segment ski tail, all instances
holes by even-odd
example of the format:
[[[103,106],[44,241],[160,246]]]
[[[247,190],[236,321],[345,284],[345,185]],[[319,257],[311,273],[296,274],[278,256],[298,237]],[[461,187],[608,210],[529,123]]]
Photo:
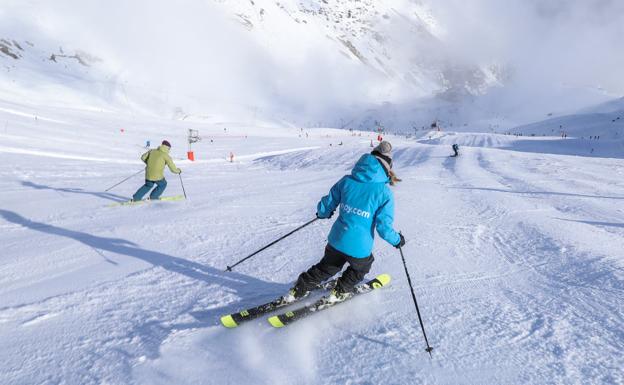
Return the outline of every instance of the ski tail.
[[[241,323],[257,318],[263,314],[276,308],[280,307],[279,299],[260,306],[235,313],[225,315],[220,318],[221,324],[227,328],[233,328],[238,327]]]
[[[163,201],[174,201],[183,200],[187,198],[183,195],[176,195],[174,196],[168,196],[159,198],[158,200]]]
[[[286,326],[286,324],[280,319],[280,315],[276,315],[269,318],[268,317],[268,321],[271,325],[272,326],[276,328],[280,328]],[[293,318],[295,313],[291,312],[287,312],[282,315],[289,318]]]
[[[238,325],[232,316],[233,315],[225,315],[227,316],[222,316],[220,320],[223,325],[224,326],[228,328],[234,328],[238,326]]]

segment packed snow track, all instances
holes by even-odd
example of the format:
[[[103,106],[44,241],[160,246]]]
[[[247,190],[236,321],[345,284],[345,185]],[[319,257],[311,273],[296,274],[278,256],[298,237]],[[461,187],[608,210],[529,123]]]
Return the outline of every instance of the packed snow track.
[[[393,279],[390,286],[278,330],[272,329],[264,317],[232,330],[220,326],[219,316],[283,295],[297,275],[320,258],[332,220],[318,221],[226,273],[225,267],[314,217],[316,201],[369,149],[369,138],[332,133],[314,133],[307,139],[296,134],[242,139],[233,144],[241,158],[232,163],[220,159],[192,164],[179,161],[189,199],[181,202],[156,202],[139,206],[109,207],[111,203],[127,199],[141,183],[140,176],[106,193],[104,189],[137,171],[136,157],[97,146],[70,156],[46,156],[65,153],[55,144],[31,143],[26,152],[2,151],[0,227],[3,249],[0,259],[0,384],[624,384],[624,257],[624,165],[620,159],[557,155],[482,147],[462,147],[460,157],[451,158],[448,143],[424,143],[388,136],[395,146],[395,171],[404,180],[393,188],[396,200],[396,226],[408,239],[404,250],[433,352],[432,361],[426,351],[398,251],[377,237],[372,275],[389,272]],[[170,175],[167,196],[182,193],[177,177]],[[6,133],[3,147],[21,148],[20,138]],[[494,137],[472,143],[495,143],[501,139]]]

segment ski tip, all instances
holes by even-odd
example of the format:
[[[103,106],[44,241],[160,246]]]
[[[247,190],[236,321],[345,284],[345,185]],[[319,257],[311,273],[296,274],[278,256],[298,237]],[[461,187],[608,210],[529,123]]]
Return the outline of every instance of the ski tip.
[[[381,286],[385,286],[390,283],[391,279],[391,276],[388,274],[381,274],[376,277],[376,278],[381,284]]]
[[[277,328],[280,328],[285,326],[279,318],[278,316],[273,316],[269,318],[268,317],[268,321],[273,327]]]
[[[220,320],[223,325],[224,326],[228,328],[234,328],[238,326],[238,325],[233,318],[232,315],[225,315],[227,316],[222,316]]]

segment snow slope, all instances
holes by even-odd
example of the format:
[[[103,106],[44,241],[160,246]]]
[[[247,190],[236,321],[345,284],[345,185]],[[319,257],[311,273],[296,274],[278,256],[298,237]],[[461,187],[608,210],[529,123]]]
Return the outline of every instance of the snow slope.
[[[584,137],[574,137],[532,136],[505,134],[493,134],[465,132],[461,133],[453,132],[432,132],[423,136],[418,142],[425,144],[445,145],[452,154],[451,145],[456,143],[462,147],[482,147],[495,148],[532,153],[557,154],[590,157],[624,158],[624,139],[615,139],[608,134],[613,135],[613,131],[606,135],[586,135],[597,131],[587,130]]]
[[[575,137],[584,137],[598,135],[607,140],[624,139],[624,98],[619,98],[598,105],[583,109],[577,113],[553,118],[543,121],[517,127],[513,129],[513,133],[522,133],[525,135],[559,135],[562,133]]]
[[[433,353],[433,361],[426,353],[398,252],[377,239],[372,274],[388,272],[394,279],[388,288],[366,295],[281,330],[273,330],[263,318],[231,331],[219,325],[220,316],[284,293],[300,271],[319,260],[332,220],[317,222],[227,273],[223,268],[313,217],[316,203],[364,152],[370,151],[370,137],[337,130],[266,129],[234,123],[187,123],[97,111],[54,109],[33,111],[28,105],[0,104],[0,155],[4,166],[0,171],[0,240],[3,246],[0,267],[0,384],[382,384],[623,384],[624,245],[623,166],[620,159],[557,155],[506,150],[481,145],[488,141],[502,141],[501,136],[483,134],[457,158],[450,158],[447,139],[425,143],[389,136],[395,147],[395,169],[404,182],[393,188],[397,202],[396,225],[409,240],[404,249]],[[142,168],[137,159],[147,138],[155,144],[164,137],[171,141],[189,199],[181,202],[160,202],[128,207],[109,207],[126,198],[142,183],[139,176],[107,193],[103,190]],[[196,127],[205,138],[195,149],[200,162],[183,162],[185,129]],[[181,194],[180,180],[169,174],[167,195]],[[224,160],[231,150],[237,156],[232,164]],[[504,136],[511,146],[517,138]]]
[[[419,142],[426,144],[444,144],[450,146],[455,143],[461,146],[502,148],[517,151],[595,157],[601,157],[620,158],[624,157],[624,98],[617,98],[610,101],[582,109],[573,114],[554,117],[545,120],[507,128],[490,122],[488,130],[484,124],[465,124],[460,128],[467,132],[460,133],[446,130],[454,128],[442,125],[442,131],[421,132]],[[479,131],[490,131],[489,134],[479,133]]]

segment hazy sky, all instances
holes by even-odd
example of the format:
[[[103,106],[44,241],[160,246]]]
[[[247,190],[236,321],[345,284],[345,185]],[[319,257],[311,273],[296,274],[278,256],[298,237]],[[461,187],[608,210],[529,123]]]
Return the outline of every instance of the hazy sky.
[[[0,0],[0,34],[10,38],[55,42],[81,48],[102,58],[111,71],[160,92],[165,89],[172,95],[187,95],[199,103],[238,103],[268,107],[277,104],[291,110],[315,111],[362,103],[387,85],[388,80],[356,62],[344,59],[321,31],[305,30],[284,18],[276,17],[270,26],[258,27],[251,34],[214,0],[184,0],[175,2],[162,0],[95,0],[87,1],[65,0]],[[512,87],[518,100],[537,100],[536,93],[546,99],[561,96],[560,87],[568,87],[571,91],[579,87],[593,89],[600,87],[615,96],[624,94],[624,49],[624,0],[425,0],[421,1],[387,0],[400,12],[408,11],[417,3],[426,5],[444,32],[441,48],[451,63],[485,66],[494,63],[507,66],[513,75]],[[416,50],[402,30],[396,30],[393,39],[406,39],[404,50]],[[275,9],[275,1],[254,0],[270,10]],[[242,4],[244,0],[229,0],[230,4]],[[412,56],[426,53],[407,52]],[[397,51],[389,54],[406,55]]]
[[[459,56],[486,62],[493,59],[510,63],[515,69],[520,80],[542,84],[557,82],[575,85],[602,86],[617,94],[624,94],[624,53],[622,40],[624,36],[624,0],[473,0],[469,1],[453,0],[431,1],[432,8],[448,32],[447,39]]]

